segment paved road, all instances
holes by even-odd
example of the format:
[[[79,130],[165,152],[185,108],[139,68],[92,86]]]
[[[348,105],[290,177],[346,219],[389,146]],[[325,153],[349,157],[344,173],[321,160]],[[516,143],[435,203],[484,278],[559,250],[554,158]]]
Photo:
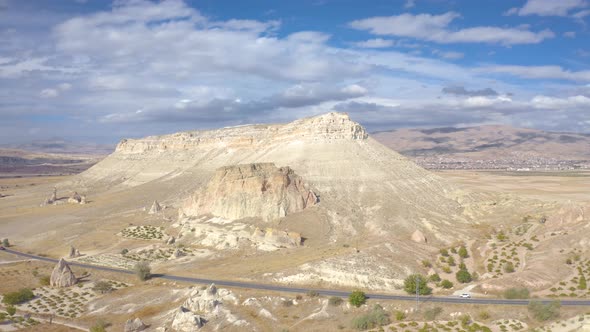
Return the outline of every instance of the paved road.
[[[222,286],[270,291],[297,293],[306,293],[310,291],[310,288],[304,288],[292,287],[268,284],[262,284],[249,282],[209,279],[160,274],[155,274],[151,277],[156,278],[189,283],[206,284],[214,283]],[[444,303],[477,304],[490,305],[528,305],[530,300],[512,300],[492,298],[470,298],[421,296],[419,302]],[[73,262],[69,262],[70,265],[91,269],[117,273],[130,274],[134,274],[133,271]],[[367,297],[374,299],[412,301],[416,300],[415,296],[393,295],[386,294],[366,293]],[[59,260],[20,252],[6,248],[6,252],[20,256],[47,262],[55,263]],[[345,291],[321,289],[312,289],[323,295],[330,296],[347,297],[350,293]],[[567,299],[560,302],[564,306],[590,306],[590,300],[571,300]],[[547,302],[555,301],[552,299],[539,299],[540,301]]]

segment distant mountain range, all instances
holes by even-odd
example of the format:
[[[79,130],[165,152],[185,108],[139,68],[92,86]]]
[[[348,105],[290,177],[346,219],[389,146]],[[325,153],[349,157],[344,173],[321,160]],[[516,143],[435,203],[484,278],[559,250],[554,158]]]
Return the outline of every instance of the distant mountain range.
[[[55,137],[49,139],[32,141],[28,143],[12,144],[8,144],[0,145],[1,148],[30,151],[30,152],[45,153],[70,154],[102,155],[107,155],[113,152],[115,148],[115,145],[81,142],[77,142]]]
[[[586,168],[590,165],[590,134],[551,132],[497,125],[482,126],[461,128],[450,127],[426,129],[398,129],[373,133],[372,136],[383,144],[401,153],[427,168],[434,169],[458,168],[493,169],[563,169]]]

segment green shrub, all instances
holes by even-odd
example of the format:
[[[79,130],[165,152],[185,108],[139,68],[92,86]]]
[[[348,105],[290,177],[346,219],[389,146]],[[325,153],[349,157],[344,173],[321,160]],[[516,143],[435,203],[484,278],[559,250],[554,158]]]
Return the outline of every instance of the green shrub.
[[[440,284],[442,288],[447,289],[449,289],[453,287],[454,286],[452,282],[446,279],[442,280]]]
[[[443,248],[444,249],[440,249],[440,254],[445,257],[449,256],[448,250]]]
[[[151,269],[149,263],[146,261],[142,261],[137,263],[134,267],[134,271],[137,276],[141,281],[145,281],[151,278]]]
[[[507,299],[527,299],[530,297],[530,293],[528,289],[523,287],[519,288],[510,288],[504,291],[504,297]]]
[[[432,290],[431,288],[427,286],[427,278],[419,274],[413,274],[409,276],[404,280],[404,290],[409,294],[415,294],[417,287],[419,295],[427,295],[431,294]]]
[[[329,298],[329,304],[333,306],[339,306],[343,301],[343,299],[339,297],[334,296]]]
[[[463,283],[468,283],[472,281],[472,277],[470,273],[465,269],[460,269],[456,274],[456,278],[458,282]]]
[[[10,305],[6,307],[6,313],[11,317],[15,315],[16,313],[16,308],[12,305]]]
[[[428,278],[429,281],[432,282],[440,282],[441,280],[440,276],[439,275],[435,273],[435,274],[430,275]]]
[[[8,305],[12,305],[21,304],[30,300],[34,298],[34,296],[35,296],[31,290],[27,288],[23,288],[16,292],[7,293],[3,295],[3,299],[2,302]]]
[[[515,268],[512,262],[506,262],[503,267],[504,272],[507,273],[511,273],[515,272]]]
[[[479,314],[479,319],[484,320],[486,320],[490,318],[491,317],[489,313],[490,312],[485,311],[481,311]]]
[[[559,301],[555,301],[548,303],[544,303],[537,301],[531,301],[528,306],[528,309],[535,319],[539,321],[548,321],[559,317],[559,312],[561,305]]]
[[[125,248],[126,249],[122,249],[121,251],[121,255],[124,255],[128,253],[129,251],[129,250]]]
[[[458,252],[459,256],[462,258],[467,258],[469,257],[468,252],[465,246],[461,246]]]
[[[402,311],[399,311],[399,310],[395,312],[395,317],[397,321],[401,321],[405,319],[406,318],[406,314]]]
[[[10,247],[10,245],[9,240],[5,238],[5,239],[2,240],[2,245],[5,247]]]
[[[364,315],[354,318],[352,322],[352,328],[359,330],[365,330],[383,326],[389,324],[390,322],[389,316],[380,305],[376,304],[370,312]]]
[[[581,274],[578,285],[578,289],[583,290],[585,290],[587,287],[587,282],[584,276],[582,275]]]
[[[365,303],[366,301],[366,297],[365,293],[359,290],[354,290],[349,296],[349,303],[355,306],[355,307],[359,307]]]
[[[94,291],[99,292],[102,294],[108,293],[114,290],[113,289],[112,285],[108,282],[104,281],[99,281],[97,282],[96,282],[93,288]]]
[[[448,265],[451,266],[455,266],[456,264],[454,258],[451,256],[449,256],[447,260]]]
[[[423,259],[422,264],[425,268],[429,268],[432,267],[432,263],[428,260],[424,260]]]
[[[98,320],[90,329],[89,331],[92,332],[106,332],[106,329],[110,324],[106,322],[103,320]]]

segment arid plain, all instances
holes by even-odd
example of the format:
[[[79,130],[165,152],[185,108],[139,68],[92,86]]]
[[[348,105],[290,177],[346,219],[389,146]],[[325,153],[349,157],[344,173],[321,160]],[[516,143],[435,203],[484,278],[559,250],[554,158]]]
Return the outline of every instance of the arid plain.
[[[116,152],[81,174],[69,176],[0,178],[0,237],[9,239],[11,250],[77,263],[132,270],[139,261],[148,261],[155,277],[143,282],[131,275],[70,265],[76,277],[88,275],[72,287],[57,288],[44,285],[41,277],[51,275],[54,263],[31,260],[0,251],[3,293],[23,287],[34,288],[36,299],[18,306],[19,312],[28,312],[40,322],[52,314],[63,329],[88,328],[101,319],[109,323],[111,331],[132,330],[135,317],[141,319],[140,329],[157,331],[228,330],[291,331],[354,330],[356,318],[374,314],[378,303],[388,319],[372,329],[399,331],[433,328],[452,331],[471,330],[513,331],[552,325],[551,331],[580,329],[588,319],[583,307],[561,307],[560,317],[545,323],[534,318],[526,306],[472,304],[438,304],[425,297],[417,312],[415,302],[371,299],[361,307],[312,291],[324,289],[405,295],[404,282],[414,273],[428,278],[433,295],[454,297],[467,292],[474,298],[503,298],[509,289],[527,289],[532,297],[567,300],[588,298],[588,291],[579,284],[590,272],[590,242],[586,239],[590,200],[588,172],[427,171],[371,138],[363,128],[343,114],[332,113],[283,125],[257,125],[121,141]],[[187,283],[157,278],[159,274],[302,288],[301,294]],[[113,284],[104,294],[95,288],[101,280]],[[471,280],[457,281],[460,270],[467,270]],[[28,325],[24,323],[0,326],[5,330]],[[46,324],[27,328],[43,330]]]

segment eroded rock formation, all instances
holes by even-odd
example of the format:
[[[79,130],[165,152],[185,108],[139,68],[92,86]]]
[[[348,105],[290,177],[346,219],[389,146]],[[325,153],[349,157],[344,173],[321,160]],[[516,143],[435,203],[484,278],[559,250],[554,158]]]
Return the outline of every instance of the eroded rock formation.
[[[267,228],[264,230],[256,228],[251,237],[251,241],[261,244],[266,244],[274,246],[281,248],[285,248],[296,247],[301,245],[302,239],[301,234],[295,232],[291,232],[283,231],[271,228]]]
[[[250,217],[259,217],[265,221],[272,221],[315,205],[319,202],[318,197],[290,167],[277,167],[272,163],[256,163],[242,165],[228,166],[219,168],[203,190],[192,198],[184,205],[183,210],[187,215],[197,215],[210,214],[232,220]]]
[[[68,203],[75,204],[80,204],[82,201],[82,196],[81,196],[76,192],[74,192],[68,199]]]
[[[74,258],[82,256],[81,255],[80,251],[74,247],[72,246],[71,245],[70,250],[68,257],[70,258]]]
[[[130,319],[126,321],[124,328],[124,332],[139,332],[145,330],[147,327],[143,322],[141,319],[137,318],[133,319]]]
[[[148,213],[149,214],[156,214],[162,211],[162,208],[158,202],[159,201],[154,201]]]
[[[50,279],[50,285],[53,287],[69,287],[77,283],[77,279],[69,266],[66,261],[62,257],[59,261],[52,272]]]
[[[238,304],[237,299],[233,293],[226,289],[218,289],[212,284],[205,289],[196,289],[192,291],[188,298],[181,307],[174,311],[172,321],[171,327],[177,331],[182,332],[192,332],[201,327],[207,322],[211,322],[219,324],[212,329],[217,330],[222,326],[227,327],[227,324],[239,326],[249,325],[246,321],[241,320],[225,307],[225,304]]]

